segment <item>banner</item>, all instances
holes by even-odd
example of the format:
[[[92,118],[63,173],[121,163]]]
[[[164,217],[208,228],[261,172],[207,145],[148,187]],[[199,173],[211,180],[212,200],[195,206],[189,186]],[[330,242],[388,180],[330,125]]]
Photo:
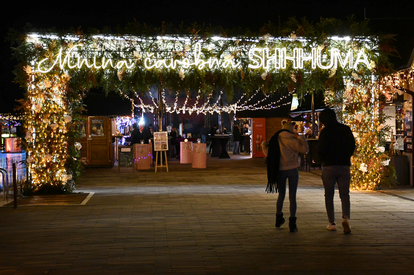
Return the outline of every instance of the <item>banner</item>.
[[[264,118],[253,118],[252,125],[252,133],[251,138],[253,154],[253,157],[261,158],[265,157],[261,147],[261,143],[266,140],[266,119]]]

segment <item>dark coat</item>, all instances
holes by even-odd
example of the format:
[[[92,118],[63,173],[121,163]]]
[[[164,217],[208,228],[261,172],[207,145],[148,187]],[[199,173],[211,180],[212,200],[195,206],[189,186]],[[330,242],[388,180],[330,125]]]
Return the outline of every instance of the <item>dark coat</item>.
[[[170,132],[171,139],[171,143],[172,145],[176,145],[178,144],[177,139],[177,132],[173,131]]]
[[[339,165],[350,166],[351,164],[350,159],[354,152],[355,148],[355,140],[351,130],[348,126],[339,123],[335,121],[326,126],[321,132],[319,136],[318,151],[319,159],[323,166],[330,166]]]
[[[144,140],[144,143],[147,144],[149,143],[149,138],[150,140],[151,135],[150,131],[146,128],[144,127],[142,131],[141,131],[137,128],[132,131],[131,136],[131,143],[133,144],[140,143],[141,140]]]
[[[245,137],[244,136],[247,132],[247,128],[243,127],[241,129],[241,136],[240,141],[244,141]]]
[[[241,135],[240,131],[238,127],[234,126],[233,129],[233,140],[236,141],[240,141],[241,137]]]
[[[217,126],[216,128],[212,127],[210,131],[211,136],[213,137],[216,133],[217,129]]]

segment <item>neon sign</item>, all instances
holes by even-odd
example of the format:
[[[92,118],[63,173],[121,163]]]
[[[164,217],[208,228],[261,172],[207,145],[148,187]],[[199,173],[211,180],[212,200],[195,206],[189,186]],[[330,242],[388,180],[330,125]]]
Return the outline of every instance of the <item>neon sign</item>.
[[[217,68],[226,68],[230,67],[235,68],[239,68],[242,64],[239,62],[235,62],[231,55],[227,55],[224,59],[219,60],[218,58],[210,58],[206,60],[201,59],[201,44],[196,42],[194,52],[194,56],[193,60],[186,58],[182,60],[172,59],[174,58],[166,59],[154,59],[152,53],[147,56],[144,60],[144,65],[146,69],[159,68],[170,68],[175,69],[179,65],[183,68],[187,69],[194,66],[201,70],[207,67],[210,69]]]
[[[275,48],[272,54],[268,48],[254,48],[249,51],[249,68],[256,69],[262,68],[267,70],[272,68],[279,69],[286,69],[287,63],[289,61],[293,63],[293,69],[304,69],[304,62],[310,62],[312,70],[318,68],[327,70],[332,68],[336,68],[339,66],[343,68],[347,67],[355,69],[361,64],[365,64],[370,69],[370,63],[364,50],[362,49],[358,51],[355,60],[353,57],[353,50],[348,50],[344,57],[343,57],[338,49],[334,48],[329,50],[330,52],[330,60],[324,65],[322,51],[317,48],[312,48],[310,53],[306,54],[302,48],[295,48],[293,51],[293,56],[288,56],[286,48]]]
[[[345,53],[341,53],[339,49],[333,48],[326,50],[329,54],[323,54],[323,50],[319,48],[311,48],[310,51],[305,52],[303,48],[293,48],[289,55],[287,48],[259,48],[254,46],[249,50],[247,58],[249,69],[263,69],[267,70],[278,69],[285,69],[291,61],[293,69],[303,69],[307,64],[312,69],[320,68],[326,70],[339,67],[346,68],[355,69],[361,65],[371,68],[370,62],[363,48],[357,51],[350,49]],[[85,67],[89,68],[102,69],[112,68],[117,70],[132,69],[138,65],[136,56],[129,58],[114,61],[116,60],[104,56],[100,57],[95,53],[90,53],[92,56],[81,56],[81,45],[76,45],[66,51],[66,55],[61,48],[59,52],[51,62],[48,57],[40,61],[37,68],[40,73],[47,73],[57,66],[63,70],[66,68],[72,69]],[[192,51],[188,51],[188,57],[180,58],[168,57],[170,58],[157,58],[155,53],[144,53],[143,66],[148,70],[155,69],[179,69],[180,73],[184,69],[196,68],[200,70],[205,69],[212,69],[229,68],[236,69],[241,68],[242,64],[241,60],[236,60],[232,54],[223,54],[225,58],[211,57],[203,60],[201,44],[196,42]],[[325,60],[327,56],[330,60]],[[139,54],[139,58],[143,57]]]
[[[63,55],[62,49],[60,49],[59,53],[55,56],[54,61],[49,67],[45,67],[48,65],[44,65],[50,58],[45,58],[39,62],[38,67],[39,72],[44,73],[50,72],[57,65],[63,70],[66,66],[70,69],[76,68],[81,69],[84,65],[88,68],[102,69],[106,69],[108,67],[119,69],[125,68],[131,69],[136,65],[130,60],[121,60],[114,63],[113,59],[103,57],[98,60],[96,55],[93,56],[93,58],[81,57],[79,53],[75,49],[81,47],[81,45],[76,45],[68,50],[64,58]]]

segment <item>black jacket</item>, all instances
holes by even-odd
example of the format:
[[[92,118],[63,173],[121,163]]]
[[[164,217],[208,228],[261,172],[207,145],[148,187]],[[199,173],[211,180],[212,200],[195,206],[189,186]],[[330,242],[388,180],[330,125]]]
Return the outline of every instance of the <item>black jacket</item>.
[[[339,165],[350,166],[351,164],[350,159],[354,152],[355,148],[355,140],[353,134],[351,130],[347,125],[341,124],[337,122],[332,122],[325,127],[321,132],[319,138],[318,151],[319,159],[323,166],[330,166]]]
[[[141,133],[137,127],[136,130],[135,128],[131,134],[131,143],[133,144],[140,143],[141,140],[144,140],[144,143],[147,144],[149,143],[149,138],[150,140],[151,135],[150,131],[146,128],[145,127]]]
[[[236,141],[240,141],[241,135],[239,128],[235,126],[234,128],[233,126],[233,140]]]

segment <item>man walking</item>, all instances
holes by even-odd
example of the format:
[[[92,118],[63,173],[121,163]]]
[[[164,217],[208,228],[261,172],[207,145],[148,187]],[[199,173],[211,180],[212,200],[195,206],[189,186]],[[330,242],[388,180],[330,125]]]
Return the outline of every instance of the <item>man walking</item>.
[[[348,126],[342,124],[337,121],[335,112],[331,109],[324,109],[319,116],[319,120],[325,127],[321,132],[319,136],[318,154],[323,167],[322,174],[322,178],[325,191],[325,204],[329,222],[326,230],[337,231],[335,220],[334,209],[334,199],[335,185],[337,182],[342,206],[342,224],[345,235],[351,233],[350,218],[350,198],[349,194],[350,180],[350,167],[351,163],[350,159],[355,149],[355,140],[351,130]]]

